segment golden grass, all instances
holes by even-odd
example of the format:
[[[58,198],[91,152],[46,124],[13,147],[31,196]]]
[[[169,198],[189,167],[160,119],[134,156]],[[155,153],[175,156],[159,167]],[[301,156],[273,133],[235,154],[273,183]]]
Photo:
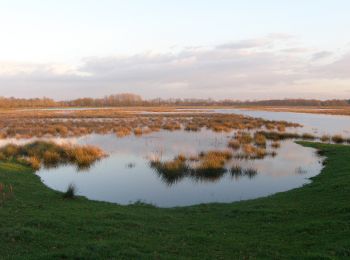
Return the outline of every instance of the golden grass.
[[[143,114],[139,112],[140,108],[132,112],[131,107],[125,110],[121,109],[116,109],[71,111],[67,112],[63,111],[34,111],[0,110],[0,138],[6,138],[11,137],[20,138],[43,137],[76,137],[91,134],[106,134],[113,133],[119,137],[127,136],[133,133],[138,136],[143,134],[161,130],[174,131],[184,129],[187,131],[199,131],[203,128],[209,129],[215,132],[230,132],[234,130],[248,130],[266,128],[297,127],[300,125],[281,121],[270,121],[256,118],[246,117],[241,115],[198,112],[193,111],[189,113],[177,113]],[[165,110],[153,108],[159,112],[169,111],[169,107]]]
[[[96,147],[90,146],[66,145],[59,145],[52,142],[38,141],[21,146],[10,144],[0,148],[0,154],[2,154],[2,160],[14,160],[32,167],[33,169],[38,170],[42,162],[47,167],[52,167],[61,164],[71,163],[76,165],[79,167],[88,167],[98,160],[105,156],[104,152],[100,149]]]

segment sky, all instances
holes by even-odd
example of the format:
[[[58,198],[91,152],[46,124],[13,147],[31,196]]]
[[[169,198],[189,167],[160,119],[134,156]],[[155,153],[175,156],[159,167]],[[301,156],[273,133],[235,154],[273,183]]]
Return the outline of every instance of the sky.
[[[350,98],[350,0],[216,0],[59,0],[0,0],[0,96],[10,96],[31,98],[45,96],[58,100],[82,97],[101,97],[111,94],[129,92],[139,94],[146,98],[202,98],[251,100],[281,98],[317,98],[321,99]]]

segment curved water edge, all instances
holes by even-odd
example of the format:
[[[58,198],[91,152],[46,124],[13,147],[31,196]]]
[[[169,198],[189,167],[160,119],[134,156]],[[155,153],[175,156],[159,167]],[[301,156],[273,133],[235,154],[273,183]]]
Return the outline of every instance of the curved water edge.
[[[46,185],[56,190],[65,191],[69,184],[74,183],[78,190],[78,194],[93,200],[107,201],[124,205],[130,204],[140,201],[162,207],[186,206],[204,203],[217,202],[230,202],[257,198],[299,187],[309,182],[309,178],[318,175],[323,167],[321,161],[312,148],[302,147],[291,140],[283,141],[280,148],[275,157],[267,157],[261,160],[241,160],[233,158],[226,165],[239,165],[243,168],[252,168],[257,170],[257,175],[233,175],[228,172],[209,178],[192,178],[188,176],[174,182],[170,182],[150,167],[149,162],[154,157],[160,157],[164,160],[171,159],[178,154],[194,155],[201,151],[226,148],[230,134],[216,133],[206,130],[198,132],[171,132],[163,131],[140,137],[130,136],[119,139],[112,135],[93,135],[75,139],[75,143],[97,145],[109,153],[109,157],[98,162],[87,171],[77,171],[76,167],[70,165],[51,169],[41,169],[37,173]]]
[[[155,157],[165,160],[169,160],[180,153],[189,156],[194,156],[200,152],[215,149],[226,149],[228,141],[235,133],[216,133],[203,128],[200,132],[177,131],[171,132],[163,130],[140,136],[130,136],[119,138],[112,134],[102,135],[94,134],[76,138],[46,138],[58,143],[88,144],[98,146],[111,156],[98,162],[86,171],[79,171],[76,167],[68,165],[50,169],[42,168],[37,172],[44,184],[56,190],[65,191],[72,182],[78,189],[78,195],[82,195],[92,200],[107,201],[124,205],[131,204],[140,201],[162,207],[186,206],[204,203],[219,202],[225,203],[262,197],[299,187],[310,182],[310,178],[320,173],[322,169],[322,160],[312,148],[305,148],[289,140],[282,141],[275,157],[268,156],[260,160],[244,160],[233,158],[226,163],[227,169],[238,165],[244,169],[256,169],[258,174],[233,174],[228,171],[209,177],[188,174],[174,180],[166,178],[150,166],[150,160]],[[294,130],[300,133],[311,132],[317,135],[328,134],[339,134],[349,135],[350,126],[348,118],[343,116],[281,112],[223,109],[211,110],[216,113],[229,113],[240,114],[272,120],[281,120],[303,124],[302,128]],[[0,146],[10,142],[22,144],[38,139],[37,138],[24,140],[10,139],[1,140]],[[270,141],[267,148],[272,149]]]

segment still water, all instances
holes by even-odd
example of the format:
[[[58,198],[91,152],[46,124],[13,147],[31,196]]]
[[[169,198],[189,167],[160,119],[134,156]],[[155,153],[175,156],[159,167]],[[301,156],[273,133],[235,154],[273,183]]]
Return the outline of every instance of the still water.
[[[199,132],[174,131],[174,132],[162,131],[139,137],[131,136],[118,139],[115,135],[93,135],[69,140],[75,143],[97,145],[109,153],[109,157],[98,162],[86,171],[79,171],[73,166],[64,166],[52,169],[41,169],[37,173],[46,185],[56,190],[65,191],[68,185],[72,183],[77,187],[79,194],[91,199],[112,202],[125,205],[139,201],[153,204],[160,207],[168,207],[183,206],[213,202],[230,202],[255,198],[298,187],[309,182],[308,178],[317,175],[322,168],[321,162],[313,149],[302,147],[290,141],[282,142],[281,148],[277,150],[277,157],[267,157],[262,160],[238,160],[234,159],[228,162],[228,167],[232,164],[238,164],[244,167],[252,167],[258,170],[258,174],[254,176],[233,177],[230,173],[226,173],[214,179],[194,179],[186,177],[174,183],[169,183],[152,169],[149,165],[150,158],[159,157],[163,160],[171,159],[179,153],[190,155],[195,155],[201,151],[226,148],[228,140],[234,134],[216,133],[204,129]]]
[[[350,136],[350,116],[335,115],[317,114],[306,113],[284,112],[277,112],[256,110],[238,109],[208,109],[207,111],[218,113],[227,114],[239,114],[258,118],[262,118],[268,120],[275,120],[279,121],[282,120],[301,124],[303,127],[295,129],[295,132],[304,133],[312,133],[320,136],[326,134],[333,135],[337,134],[341,134],[345,136]],[[198,111],[205,111],[205,109],[198,109]]]

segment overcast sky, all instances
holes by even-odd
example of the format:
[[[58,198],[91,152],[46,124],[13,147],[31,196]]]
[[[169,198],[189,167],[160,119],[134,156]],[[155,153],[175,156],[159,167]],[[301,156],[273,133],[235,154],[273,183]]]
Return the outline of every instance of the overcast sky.
[[[47,96],[60,100],[87,96],[96,97],[123,92],[134,92],[147,98],[160,97],[178,97],[250,99],[289,98],[350,98],[350,0],[216,0],[23,0],[0,0],[0,96],[33,97]]]

